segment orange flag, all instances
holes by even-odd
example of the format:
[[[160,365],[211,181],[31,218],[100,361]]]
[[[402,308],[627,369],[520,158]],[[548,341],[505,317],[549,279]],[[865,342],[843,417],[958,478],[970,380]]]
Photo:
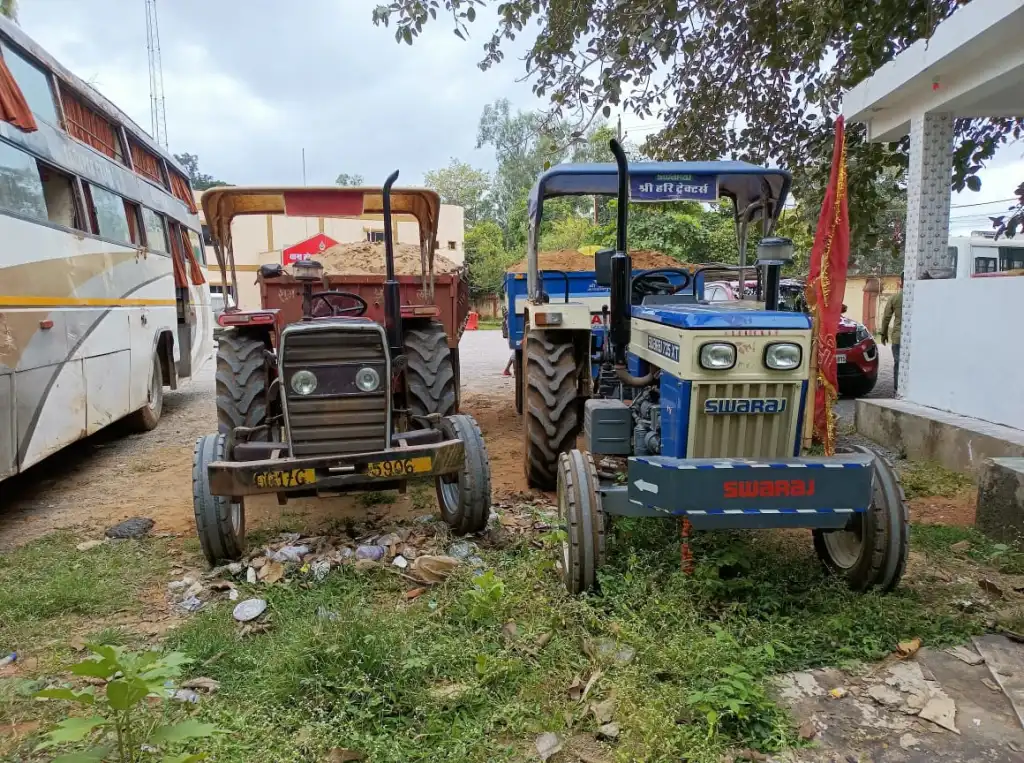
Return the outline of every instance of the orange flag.
[[[846,152],[843,115],[836,120],[836,130],[830,179],[822,205],[811,256],[809,280],[806,289],[807,302],[815,319],[814,323],[817,334],[817,374],[814,407],[815,438],[823,443],[827,456],[834,453],[836,435],[833,408],[837,395],[836,336],[842,310],[849,256],[850,237],[847,198]]]

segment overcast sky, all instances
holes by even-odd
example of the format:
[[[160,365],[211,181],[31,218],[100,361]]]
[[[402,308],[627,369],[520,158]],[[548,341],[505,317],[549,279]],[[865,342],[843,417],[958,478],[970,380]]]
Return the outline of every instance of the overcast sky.
[[[401,170],[404,184],[419,184],[424,171],[444,166],[452,155],[488,170],[494,165],[490,150],[475,150],[476,126],[484,105],[504,96],[523,109],[544,107],[522,79],[523,38],[507,49],[505,62],[485,73],[478,69],[482,43],[493,27],[485,16],[471,27],[475,36],[465,43],[454,36],[445,20],[430,25],[413,46],[395,44],[392,30],[373,26],[371,16],[376,0],[158,0],[170,150],[198,154],[202,170],[234,184],[301,184],[301,154],[305,147],[308,184],[330,184],[340,172],[362,174],[369,184],[381,183],[395,167]],[[25,31],[72,71],[98,88],[145,128],[150,127],[144,0],[20,0],[20,22]],[[985,215],[1002,211],[1008,205],[1001,203],[1024,177],[1023,147],[1006,148],[982,175],[982,192],[954,195],[951,224],[953,233],[989,227]],[[640,144],[651,133],[652,125],[628,114],[622,119],[628,135]]]

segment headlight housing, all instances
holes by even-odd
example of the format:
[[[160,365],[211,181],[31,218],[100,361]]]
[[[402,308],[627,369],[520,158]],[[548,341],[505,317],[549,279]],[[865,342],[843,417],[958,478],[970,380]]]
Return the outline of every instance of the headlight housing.
[[[799,367],[802,361],[802,349],[798,344],[790,343],[773,343],[766,348],[764,362],[767,367],[774,370],[793,370]]]
[[[865,326],[859,325],[856,330],[855,339],[856,343],[859,343],[868,339],[871,337],[871,334]]]
[[[291,378],[290,385],[292,389],[296,394],[304,396],[312,394],[315,390],[319,381],[313,372],[306,369],[302,369],[294,373]]]
[[[359,368],[355,378],[356,386],[362,391],[367,393],[375,391],[380,386],[380,378],[379,374],[374,368],[368,367]]]
[[[701,367],[710,370],[728,370],[735,366],[736,360],[736,349],[733,344],[722,342],[710,342],[701,346],[699,358]]]

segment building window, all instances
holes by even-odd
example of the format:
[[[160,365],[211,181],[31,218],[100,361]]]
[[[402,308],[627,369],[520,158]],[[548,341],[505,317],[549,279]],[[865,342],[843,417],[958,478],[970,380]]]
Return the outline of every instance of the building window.
[[[383,243],[384,241],[385,235],[384,231],[370,230],[366,231],[367,236],[367,240],[372,243]]]
[[[974,262],[974,273],[976,274],[997,272],[997,260],[993,257],[975,257]]]
[[[98,186],[86,185],[87,200],[90,204],[92,217],[98,234],[104,238],[115,241],[126,242],[132,242],[132,236],[123,199],[119,196]]]
[[[47,220],[48,216],[45,197],[37,163],[33,157],[7,144],[0,142],[0,207],[13,213],[41,220]]]
[[[446,243],[448,244],[448,249],[452,251],[456,250],[457,248],[457,242],[452,240],[450,240]]]
[[[0,50],[9,69],[22,92],[28,105],[34,114],[54,126],[59,126],[56,104],[51,85],[51,76],[47,71],[28,60],[5,43],[0,43]]]
[[[214,244],[211,231],[208,225],[203,224],[201,230],[202,228],[202,240],[204,245],[212,247],[214,246]]]
[[[1024,248],[1010,247],[999,247],[999,271],[1002,272],[1010,270],[1024,269]]]
[[[142,213],[143,221],[146,232],[146,240],[148,249],[166,254],[169,254],[166,226],[163,217],[148,208],[142,207]]]

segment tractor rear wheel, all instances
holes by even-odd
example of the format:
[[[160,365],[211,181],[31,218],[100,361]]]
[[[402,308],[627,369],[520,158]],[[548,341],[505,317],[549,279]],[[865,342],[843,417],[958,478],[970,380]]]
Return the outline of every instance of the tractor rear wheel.
[[[407,376],[408,402],[411,414],[415,416],[424,416],[434,413],[447,416],[456,413],[458,397],[458,381],[444,326],[432,321],[418,327],[405,331],[404,344],[407,360]]]
[[[524,396],[525,470],[528,486],[551,491],[556,485],[559,454],[570,450],[574,445],[580,429],[580,420],[577,402],[577,373],[572,336],[564,332],[529,331],[525,339],[523,352]]]
[[[222,433],[198,438],[194,451],[192,480],[195,521],[203,554],[211,565],[224,561],[233,561],[241,558],[246,549],[244,502],[242,498],[231,498],[212,494],[210,490],[208,467],[210,463],[231,457],[226,451],[227,436]]]
[[[436,492],[443,519],[453,532],[460,535],[480,532],[485,529],[490,515],[491,501],[491,489],[489,460],[481,431],[472,416],[461,414],[441,419],[440,426],[445,439],[460,439],[464,446],[464,462],[457,472],[436,477]]]
[[[216,377],[216,402],[219,433],[229,436],[236,427],[254,428],[266,423],[268,415],[268,392],[270,383],[267,365],[264,353],[268,348],[263,336],[230,329],[224,331],[218,343]],[[249,439],[265,440],[269,438],[264,434]]]
[[[559,456],[558,465],[557,491],[560,521],[566,533],[566,538],[562,544],[562,568],[563,580],[568,592],[575,595],[594,588],[597,583],[596,571],[603,564],[605,549],[605,518],[602,507],[597,472],[591,455],[574,449]]]
[[[828,572],[843,577],[852,589],[859,592],[874,590],[889,592],[898,585],[905,569],[909,550],[909,520],[904,493],[895,470],[881,455],[863,446],[854,446],[854,450],[874,457],[872,502],[868,510],[855,515],[845,530],[814,530],[814,548]]]
[[[513,371],[515,390],[515,408],[517,415],[522,415],[523,411],[524,380],[523,375],[523,355],[522,350],[515,350],[514,354]]]

